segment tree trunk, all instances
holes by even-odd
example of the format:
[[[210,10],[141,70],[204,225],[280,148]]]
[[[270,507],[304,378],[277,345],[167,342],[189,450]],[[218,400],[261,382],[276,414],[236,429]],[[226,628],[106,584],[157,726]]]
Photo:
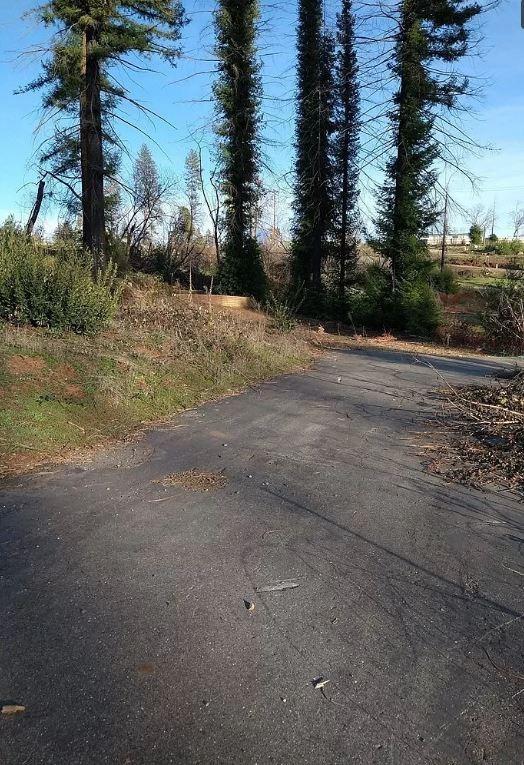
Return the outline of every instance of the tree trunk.
[[[410,164],[409,150],[407,138],[409,132],[410,118],[408,106],[408,99],[412,91],[412,75],[411,71],[412,64],[410,46],[411,33],[415,20],[409,1],[404,0],[402,7],[400,58],[400,86],[398,94],[398,130],[396,138],[395,183],[392,232],[390,252],[393,291],[395,291],[403,275],[403,267],[402,236],[407,230],[405,217],[408,169]]]
[[[35,202],[30,215],[28,221],[26,225],[26,233],[29,237],[32,233],[38,217],[43,199],[45,186],[45,182],[44,179],[41,179],[38,184],[38,188]]]
[[[446,250],[447,228],[447,222],[448,200],[448,192],[446,189],[444,211],[443,226],[442,243],[441,248],[440,271],[442,272],[445,266]]]
[[[105,264],[104,178],[102,134],[102,123],[99,62],[93,50],[97,42],[96,31],[91,27],[84,32],[83,43],[83,75],[84,85],[80,98],[80,131],[83,229],[83,244],[92,254],[95,273]]]
[[[322,237],[318,222],[315,226],[315,230],[313,234],[313,245],[311,259],[311,285],[316,290],[320,290],[322,285],[321,275],[322,271]]]
[[[391,263],[393,292],[395,292],[400,275],[401,267],[401,234],[404,223],[401,212],[405,203],[404,196],[405,177],[408,160],[404,137],[406,126],[405,104],[406,100],[406,88],[404,76],[402,74],[399,98],[399,121],[397,139],[397,154],[395,166],[395,183],[392,238],[391,245]]]
[[[315,217],[313,225],[313,246],[310,261],[310,274],[311,284],[314,289],[320,291],[322,283],[321,281],[323,246],[322,225],[323,221],[321,219],[322,213],[319,199],[319,208],[315,212]],[[323,176],[323,128],[324,128],[322,116],[323,103],[322,84],[319,80],[317,84],[317,122],[316,126],[317,134],[317,153],[316,160],[314,164],[314,178],[313,183],[318,184],[319,188],[323,188],[325,180]]]
[[[343,147],[341,160],[343,169],[341,200],[341,225],[340,238],[339,261],[339,289],[338,291],[340,300],[344,299],[345,291],[347,252],[348,207],[348,191],[349,183],[348,174],[349,146],[348,123],[349,97],[345,92],[345,130],[343,140]]]

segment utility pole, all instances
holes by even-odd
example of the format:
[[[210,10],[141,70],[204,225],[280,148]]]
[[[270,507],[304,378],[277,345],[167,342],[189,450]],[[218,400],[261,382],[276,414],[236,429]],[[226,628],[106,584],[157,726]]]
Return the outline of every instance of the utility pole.
[[[445,264],[446,252],[446,242],[448,223],[448,189],[446,188],[444,208],[443,224],[442,243],[441,249],[440,270],[442,272],[444,268]]]

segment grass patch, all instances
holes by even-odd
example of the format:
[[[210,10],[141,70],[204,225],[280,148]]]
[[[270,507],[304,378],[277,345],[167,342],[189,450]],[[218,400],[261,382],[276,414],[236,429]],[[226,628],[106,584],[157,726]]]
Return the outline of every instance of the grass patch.
[[[47,461],[60,459],[65,453],[125,435],[143,424],[164,418],[218,396],[234,392],[264,379],[304,366],[312,359],[314,352],[303,335],[273,331],[262,314],[257,320],[232,313],[191,306],[163,285],[152,285],[146,288],[127,287],[119,314],[107,330],[94,337],[5,324],[1,328],[0,349],[0,474],[9,474]]]
[[[457,278],[457,284],[461,287],[466,288],[477,289],[496,284],[500,281],[500,277],[493,276],[473,275],[474,276],[462,277]]]

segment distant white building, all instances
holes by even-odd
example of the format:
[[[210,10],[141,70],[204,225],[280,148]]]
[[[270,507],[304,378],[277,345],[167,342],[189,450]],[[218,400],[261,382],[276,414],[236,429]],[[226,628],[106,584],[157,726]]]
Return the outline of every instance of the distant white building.
[[[517,241],[523,243],[524,243],[524,236],[519,236],[515,238],[513,237],[500,237],[499,236],[498,241],[505,241],[510,242]]]
[[[446,235],[446,245],[470,245],[470,238],[469,233],[457,233],[455,234],[450,234]],[[432,234],[422,238],[428,246],[440,246],[442,243],[442,235]]]

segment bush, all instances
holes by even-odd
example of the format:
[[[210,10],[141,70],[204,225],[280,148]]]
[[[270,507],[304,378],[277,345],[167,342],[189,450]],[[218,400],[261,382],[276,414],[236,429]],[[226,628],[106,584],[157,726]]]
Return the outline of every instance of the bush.
[[[21,232],[4,226],[0,231],[0,317],[14,322],[91,334],[96,332],[106,325],[115,313],[118,301],[114,266],[110,265],[94,279],[91,274],[91,264],[74,245],[54,246],[49,254],[43,246],[37,244]]]
[[[114,265],[119,276],[124,276],[130,271],[129,254],[127,244],[119,237],[111,232],[107,232],[106,237],[106,256]]]
[[[292,331],[297,325],[296,316],[304,301],[303,290],[298,290],[294,293],[283,290],[272,290],[268,292],[265,304],[265,308],[271,319],[271,327],[279,331],[286,332]]]
[[[247,295],[261,301],[265,298],[267,287],[267,282],[263,266],[260,246],[254,238],[249,237],[245,240],[242,252],[237,252],[231,242],[225,245],[217,275],[216,291],[223,294],[236,295]]]
[[[449,318],[439,326],[437,333],[437,337],[444,345],[454,347],[464,347],[478,349],[482,347],[485,341],[485,336],[481,327],[464,320],[453,318]]]
[[[518,240],[512,240],[510,241],[497,241],[490,249],[498,255],[503,257],[514,258],[520,254],[523,251],[524,247],[523,243]]]
[[[470,241],[472,245],[477,246],[481,245],[483,242],[483,231],[479,224],[474,223],[471,227],[469,233],[470,237]]]
[[[349,318],[355,328],[363,326],[376,329],[391,329],[419,335],[432,335],[437,328],[441,319],[441,309],[436,295],[424,271],[404,283],[395,293],[392,289],[391,276],[388,269],[377,265],[368,266],[361,279],[361,284],[350,291],[349,304]]]
[[[431,275],[431,284],[436,291],[447,294],[455,294],[458,290],[458,286],[455,275],[452,269],[446,266],[443,270],[434,271]]]
[[[486,302],[486,308],[481,318],[482,323],[488,339],[496,350],[504,350],[520,354],[524,353],[524,277],[521,272],[509,273],[507,278],[496,284],[483,289],[483,295]]]
[[[399,289],[398,316],[401,320],[401,328],[412,334],[428,336],[433,335],[439,326],[442,317],[441,309],[434,291],[429,283],[423,280],[408,282]]]
[[[349,304],[349,319],[355,328],[363,326],[375,329],[382,329],[391,324],[390,318],[393,310],[392,299],[391,277],[389,272],[386,268],[373,264],[360,275],[359,284],[349,290],[348,300]]]

